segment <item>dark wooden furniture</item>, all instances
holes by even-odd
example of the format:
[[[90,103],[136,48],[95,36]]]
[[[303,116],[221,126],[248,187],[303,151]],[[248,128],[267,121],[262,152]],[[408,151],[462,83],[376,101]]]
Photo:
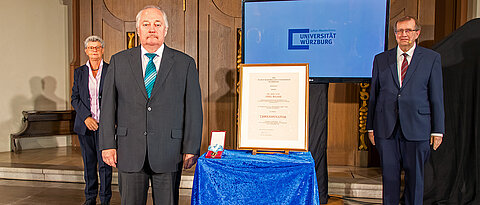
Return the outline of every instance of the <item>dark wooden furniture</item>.
[[[62,110],[60,111],[23,111],[22,127],[21,131],[10,135],[11,139],[11,151],[17,152],[21,150],[21,145],[16,141],[21,138],[42,137],[48,136],[63,135],[70,135],[75,134],[73,130],[75,115],[75,110]]]

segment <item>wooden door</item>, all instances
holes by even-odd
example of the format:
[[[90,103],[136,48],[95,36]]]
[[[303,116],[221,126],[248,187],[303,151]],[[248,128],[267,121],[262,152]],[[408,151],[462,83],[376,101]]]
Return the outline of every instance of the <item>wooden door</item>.
[[[74,0],[72,9],[76,9],[72,12],[73,22],[73,29],[74,58],[71,65],[70,78],[73,83],[73,69],[85,63],[88,59],[84,51],[83,41],[90,35],[96,35],[102,37],[105,43],[105,48],[104,61],[109,62],[112,55],[127,48],[128,33],[134,36],[134,46],[139,44],[136,34],[135,18],[138,12],[147,5],[157,5],[165,11],[169,23],[169,27],[165,43],[169,47],[185,52],[197,60],[198,26],[197,20],[198,12],[198,0]],[[72,146],[79,146],[78,139],[73,137]]]
[[[237,0],[214,0],[210,1],[199,1],[199,58],[198,62],[204,109],[204,137],[202,143],[202,151],[206,150],[208,146],[210,137],[210,132],[216,130],[223,130],[227,132],[225,148],[232,149],[236,146],[236,124],[237,102],[236,87],[237,77],[236,62],[237,40],[237,28],[241,28],[241,1]]]
[[[116,53],[127,48],[127,39],[128,33],[132,32],[136,34],[135,19],[138,12],[144,7],[148,5],[154,5],[158,6],[164,10],[167,16],[169,26],[165,43],[169,47],[185,52],[186,48],[186,39],[185,34],[187,30],[186,23],[192,23],[187,21],[187,10],[183,0],[93,0],[92,17],[92,33],[103,38],[105,42],[105,52],[104,57],[105,61],[109,62],[111,56]],[[188,12],[193,12],[193,16],[197,12],[193,9],[189,9]],[[135,45],[139,44],[138,39],[135,37]]]

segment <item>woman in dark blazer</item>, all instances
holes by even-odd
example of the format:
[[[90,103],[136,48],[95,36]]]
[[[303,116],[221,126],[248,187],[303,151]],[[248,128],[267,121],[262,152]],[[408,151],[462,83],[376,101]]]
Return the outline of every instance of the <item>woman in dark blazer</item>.
[[[98,145],[98,129],[100,113],[100,105],[102,93],[103,82],[108,68],[108,64],[104,62],[102,58],[104,51],[103,40],[97,36],[90,36],[85,41],[85,52],[90,59],[85,64],[74,70],[74,84],[72,90],[71,103],[76,111],[76,115],[74,127],[74,131],[78,134],[84,164],[85,194],[86,199],[84,205],[96,204],[97,193],[99,192],[101,204],[109,204],[112,195],[111,190],[112,167],[104,163]],[[97,162],[100,176],[100,192],[98,189]]]

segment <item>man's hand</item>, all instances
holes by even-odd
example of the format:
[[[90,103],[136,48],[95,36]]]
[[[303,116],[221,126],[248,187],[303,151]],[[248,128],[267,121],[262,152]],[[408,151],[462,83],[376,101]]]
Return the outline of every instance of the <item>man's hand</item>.
[[[102,157],[104,162],[109,165],[113,167],[116,167],[117,160],[117,156],[116,149],[105,149],[107,150],[102,150]]]
[[[85,124],[89,130],[94,131],[96,131],[98,128],[98,123],[95,119],[91,117],[87,117],[84,122],[85,122]]]
[[[183,168],[186,169],[190,169],[196,162],[198,158],[198,156],[197,155],[189,154],[184,154],[183,157]]]
[[[433,149],[436,150],[437,150],[440,145],[441,145],[443,138],[442,136],[433,136],[432,134],[430,141],[430,145],[434,144],[433,145]]]
[[[374,146],[375,146],[374,133],[373,131],[369,132],[368,131],[368,135],[369,139]]]

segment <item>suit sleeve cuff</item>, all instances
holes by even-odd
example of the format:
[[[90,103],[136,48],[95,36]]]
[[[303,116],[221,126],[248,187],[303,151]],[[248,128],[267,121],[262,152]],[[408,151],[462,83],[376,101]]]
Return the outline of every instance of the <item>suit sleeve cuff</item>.
[[[443,134],[441,133],[431,133],[431,136],[436,136],[443,137]]]

